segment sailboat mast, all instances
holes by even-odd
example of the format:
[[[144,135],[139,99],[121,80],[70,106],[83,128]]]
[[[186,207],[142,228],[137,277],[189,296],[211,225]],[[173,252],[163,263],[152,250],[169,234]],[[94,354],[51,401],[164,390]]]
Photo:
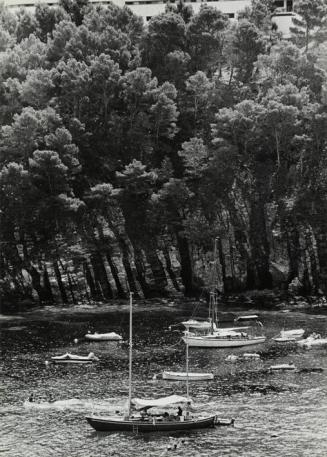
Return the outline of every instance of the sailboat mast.
[[[186,382],[187,398],[189,398],[189,346],[187,340],[186,342]]]
[[[130,310],[129,319],[129,389],[128,410],[128,414],[130,417],[131,413],[132,391],[132,304],[133,294],[134,293],[130,292],[130,297],[129,306]]]

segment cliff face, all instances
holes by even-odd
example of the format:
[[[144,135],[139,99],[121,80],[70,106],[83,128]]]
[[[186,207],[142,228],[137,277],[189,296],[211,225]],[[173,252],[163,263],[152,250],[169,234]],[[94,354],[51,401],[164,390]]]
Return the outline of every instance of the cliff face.
[[[247,230],[241,232],[239,227],[234,227],[231,216],[226,210],[223,215],[224,229],[217,241],[216,259],[213,251],[191,243],[186,239],[181,251],[181,246],[177,239],[171,236],[150,239],[146,245],[131,241],[122,227],[116,236],[107,226],[104,231],[105,236],[97,250],[85,250],[77,256],[72,253],[55,260],[40,260],[7,275],[2,281],[2,307],[4,311],[17,309],[22,305],[30,305],[40,303],[75,303],[79,301],[103,301],[114,298],[125,298],[131,289],[140,298],[162,297],[185,293],[186,289],[193,290],[193,295],[199,295],[206,289],[213,287],[224,293],[235,293],[252,289],[267,289],[266,277],[255,274],[262,268],[261,263],[256,263],[256,256],[262,247],[262,235],[255,238],[254,234],[250,237],[251,227],[248,220],[242,219]],[[265,248],[260,254],[267,263],[271,280],[271,287],[298,294],[326,293],[327,275],[326,261],[327,257],[326,231],[316,230],[308,223],[295,226],[290,222],[286,224],[281,222],[274,204],[265,205]],[[24,261],[24,250],[18,246],[23,266],[28,264]],[[181,266],[185,260],[185,248],[188,252],[187,265]],[[182,274],[182,268],[192,268],[187,274]],[[192,284],[184,284],[191,279]]]

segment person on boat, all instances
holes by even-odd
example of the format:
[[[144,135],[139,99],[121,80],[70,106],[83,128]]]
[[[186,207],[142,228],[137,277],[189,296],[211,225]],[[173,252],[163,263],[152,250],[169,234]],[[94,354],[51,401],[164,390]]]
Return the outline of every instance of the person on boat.
[[[178,409],[177,414],[179,418],[180,419],[183,415],[183,411],[181,407],[182,406],[178,406]]]
[[[49,403],[54,403],[56,401],[52,393],[49,393],[48,400]]]
[[[28,400],[30,402],[35,402],[35,394],[32,392],[29,397]]]

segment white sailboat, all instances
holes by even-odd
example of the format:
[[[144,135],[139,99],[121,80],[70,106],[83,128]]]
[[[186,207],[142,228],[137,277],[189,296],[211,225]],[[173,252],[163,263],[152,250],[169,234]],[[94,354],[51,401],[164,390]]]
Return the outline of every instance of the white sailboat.
[[[91,415],[86,417],[89,424],[97,431],[117,431],[150,432],[173,431],[199,429],[213,427],[216,425],[229,425],[226,421],[219,422],[215,415],[193,418],[189,416],[178,416],[173,420],[165,415],[158,417],[151,417],[144,414],[132,414],[132,405],[137,410],[146,411],[152,407],[167,407],[176,406],[180,404],[186,405],[190,402],[189,395],[188,378],[187,381],[187,397],[172,396],[158,399],[132,399],[132,293],[130,294],[129,355],[129,382],[128,411],[126,416],[112,416],[108,417],[95,415]],[[232,425],[234,421],[232,419],[229,424]]]
[[[187,389],[187,396],[189,396],[189,388],[188,381],[198,381],[213,380],[214,378],[213,373],[189,372],[189,347],[186,343],[186,372],[164,371],[162,374],[162,379],[166,380],[179,381],[186,381]]]
[[[210,294],[209,309],[209,319],[211,326],[209,334],[203,335],[197,335],[187,330],[182,338],[187,345],[191,347],[216,348],[240,347],[259,344],[263,343],[266,339],[264,335],[258,336],[251,336],[243,331],[249,327],[216,328],[214,328],[214,323],[218,321],[218,306],[216,294],[212,291]],[[216,244],[217,240],[215,240],[215,250],[214,248],[215,257],[214,262],[216,262],[217,251]],[[213,285],[215,281],[213,270],[211,281]]]

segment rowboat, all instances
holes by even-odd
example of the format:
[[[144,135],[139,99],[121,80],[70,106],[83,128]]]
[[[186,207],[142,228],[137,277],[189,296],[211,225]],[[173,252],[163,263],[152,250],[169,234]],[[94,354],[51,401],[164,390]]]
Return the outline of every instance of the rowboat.
[[[64,354],[64,355],[51,357],[52,362],[58,364],[83,364],[95,362],[99,361],[99,358],[95,356],[93,352],[91,352],[86,356],[81,356],[73,354],[68,353]]]
[[[118,341],[122,340],[122,336],[114,332],[106,333],[99,333],[95,332],[94,334],[88,333],[85,336],[86,339],[94,341]]]
[[[164,371],[162,374],[162,379],[167,380],[182,381],[186,381],[187,379],[190,381],[197,381],[210,380],[214,379],[214,375],[212,373],[208,373],[182,372]]]

